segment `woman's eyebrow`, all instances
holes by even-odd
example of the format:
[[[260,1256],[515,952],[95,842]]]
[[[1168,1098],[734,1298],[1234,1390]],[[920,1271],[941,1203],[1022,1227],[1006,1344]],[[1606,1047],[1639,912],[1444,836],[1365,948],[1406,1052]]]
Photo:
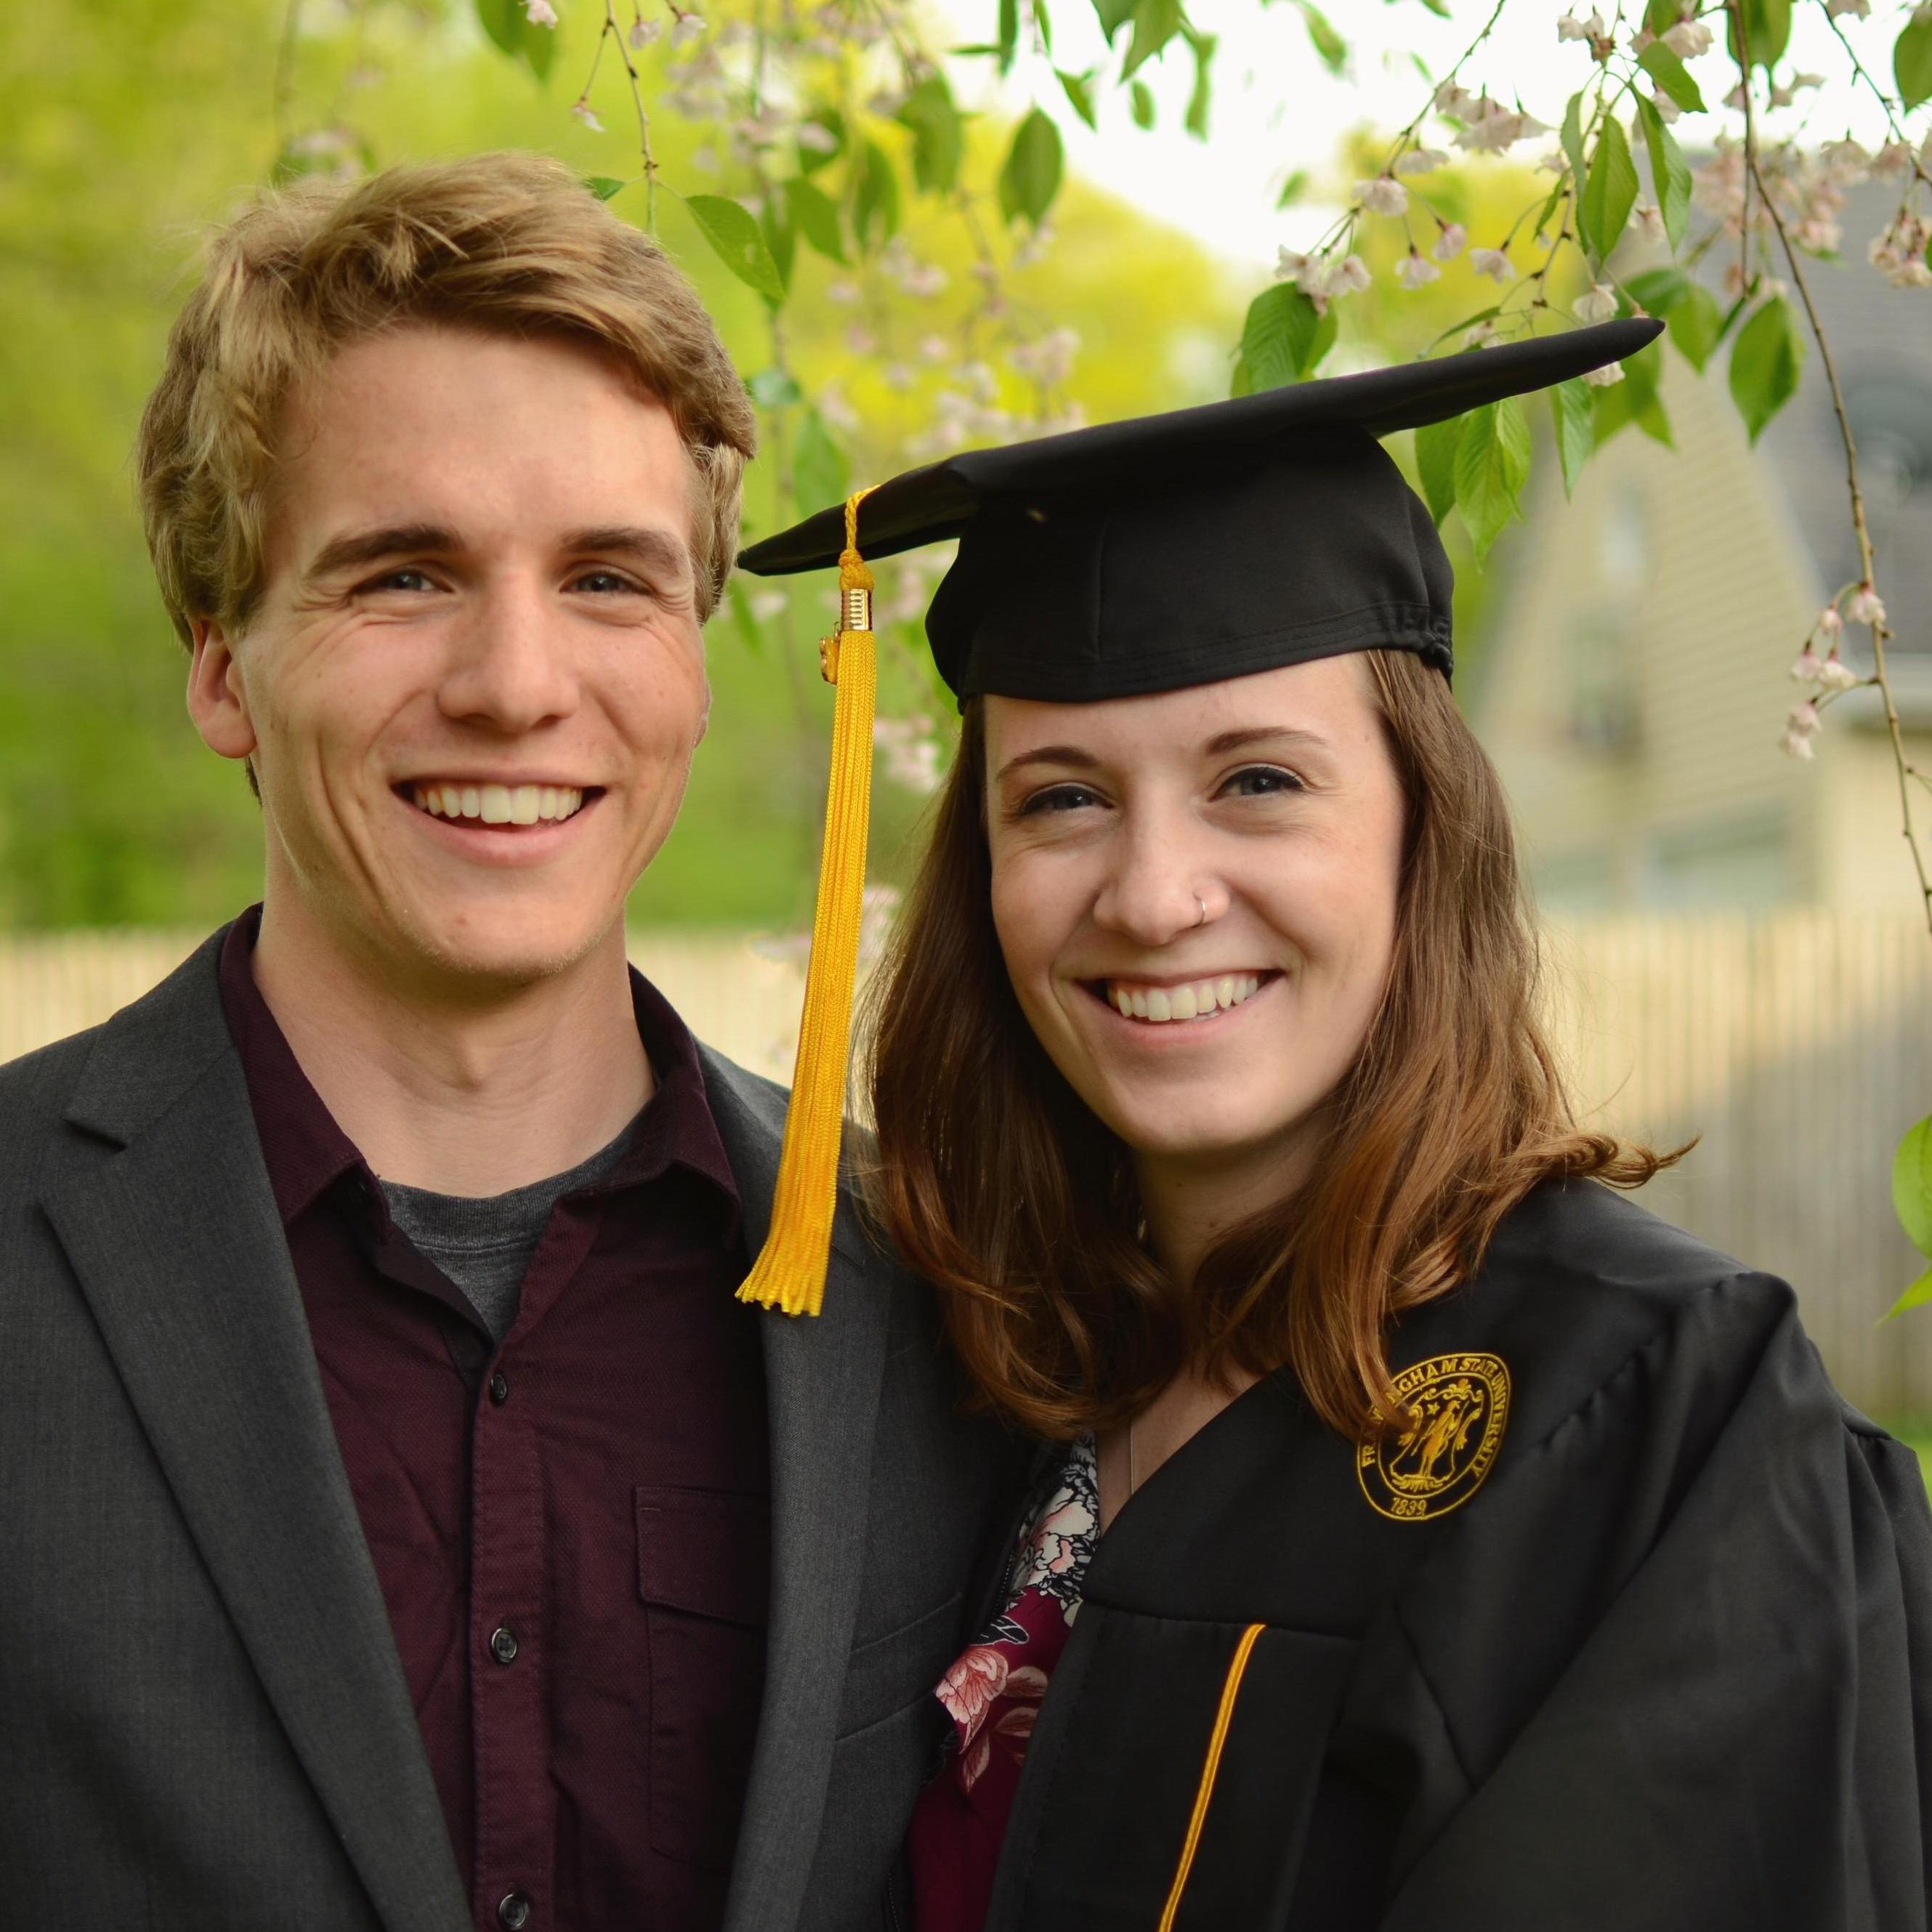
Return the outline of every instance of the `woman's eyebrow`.
[[[1282,743],[1317,749],[1328,749],[1328,741],[1316,733],[1292,727],[1262,726],[1227,731],[1208,741],[1204,748],[1209,756],[1220,756],[1267,743]]]
[[[1100,761],[1090,753],[1073,746],[1047,746],[1018,754],[1000,767],[995,781],[1000,783],[1018,771],[1032,766],[1049,765],[1082,770],[1096,769]]]

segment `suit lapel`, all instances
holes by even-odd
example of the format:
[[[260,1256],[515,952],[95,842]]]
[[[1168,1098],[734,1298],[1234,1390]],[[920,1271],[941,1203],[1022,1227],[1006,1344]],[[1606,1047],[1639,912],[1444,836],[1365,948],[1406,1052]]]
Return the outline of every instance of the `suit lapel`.
[[[220,1010],[216,975],[218,936],[152,994],[112,1022],[83,1073],[68,1118],[79,1129],[50,1154],[41,1196],[188,1528],[287,1736],[386,1927],[393,1932],[446,1932],[467,1922],[466,1906],[384,1604],[334,1436],[294,1274],[254,1128],[244,1078]]]
[[[822,1315],[812,1318],[768,1313],[762,1322],[772,1468],[772,1586],[765,1695],[725,1919],[726,1932],[778,1932],[796,1921],[816,1847],[863,1564],[874,1426],[890,1317],[890,1272],[871,1250],[848,1203],[841,1202]],[[755,1253],[768,1225],[782,1129],[783,1095],[702,1048],[708,1096],[740,1190],[748,1249]]]

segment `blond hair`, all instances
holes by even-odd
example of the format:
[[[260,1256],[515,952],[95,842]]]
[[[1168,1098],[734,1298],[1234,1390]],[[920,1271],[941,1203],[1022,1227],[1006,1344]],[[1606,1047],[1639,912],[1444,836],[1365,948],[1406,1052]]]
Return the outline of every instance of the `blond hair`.
[[[358,184],[303,183],[265,196],[212,237],[202,279],[172,326],[162,374],[144,412],[135,449],[147,538],[165,604],[184,644],[196,618],[244,628],[265,587],[265,530],[283,407],[291,389],[348,344],[412,322],[516,336],[547,334],[588,342],[609,353],[670,412],[692,466],[692,548],[700,621],[715,608],[736,548],[742,467],[755,449],[755,419],[745,388],[695,291],[656,243],[616,218],[559,163],[532,154],[502,152],[444,164],[396,167]]]

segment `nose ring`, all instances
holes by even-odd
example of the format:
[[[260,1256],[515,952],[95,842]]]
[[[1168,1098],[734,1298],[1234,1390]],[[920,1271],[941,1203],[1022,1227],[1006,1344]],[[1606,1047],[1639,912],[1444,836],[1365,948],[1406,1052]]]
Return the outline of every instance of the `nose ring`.
[[[1204,926],[1208,918],[1208,909],[1203,897],[1197,891],[1194,896],[1200,908],[1200,916],[1196,923],[1198,926]]]

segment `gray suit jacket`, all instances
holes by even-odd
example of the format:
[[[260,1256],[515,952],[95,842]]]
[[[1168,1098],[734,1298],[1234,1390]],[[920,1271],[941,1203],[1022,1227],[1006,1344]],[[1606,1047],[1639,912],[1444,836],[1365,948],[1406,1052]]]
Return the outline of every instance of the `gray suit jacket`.
[[[106,1024],[0,1069],[0,1918],[11,1925],[168,1932],[456,1932],[471,1922],[381,1595],[334,1440],[293,1273],[216,988],[218,934],[158,989]],[[890,1924],[885,1882],[934,1736],[930,1688],[962,1640],[962,1592],[1004,1502],[1011,1456],[988,1429],[960,1420],[928,1292],[877,1252],[842,1202],[823,1316],[764,1323],[773,1466],[773,1586],[767,1687],[727,1914],[727,1932],[817,1932]],[[782,1090],[709,1054],[705,1078],[755,1246],[767,1221],[784,1114]]]

